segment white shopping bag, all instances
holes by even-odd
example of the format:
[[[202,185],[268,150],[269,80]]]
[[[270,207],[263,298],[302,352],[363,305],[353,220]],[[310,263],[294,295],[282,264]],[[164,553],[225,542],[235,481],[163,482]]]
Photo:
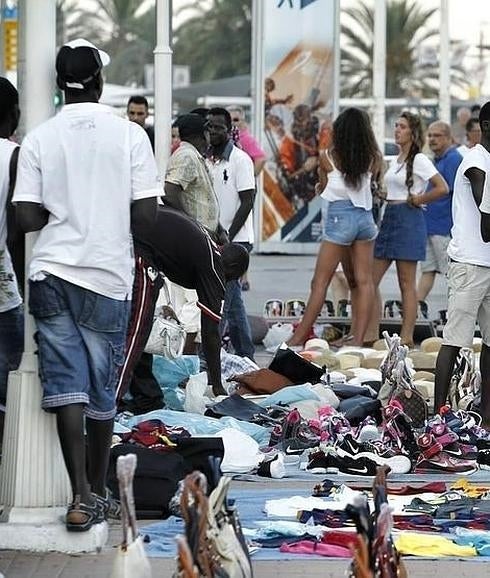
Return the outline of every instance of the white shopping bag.
[[[283,342],[287,342],[292,336],[294,332],[293,323],[282,323],[278,322],[271,326],[263,340],[263,344],[268,352],[274,353],[277,349]]]

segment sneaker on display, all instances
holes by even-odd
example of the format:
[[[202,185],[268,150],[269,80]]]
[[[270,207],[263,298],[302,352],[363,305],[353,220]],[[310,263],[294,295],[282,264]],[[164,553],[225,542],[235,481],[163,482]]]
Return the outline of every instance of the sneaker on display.
[[[432,434],[437,442],[440,443],[444,451],[448,454],[454,457],[466,459],[476,459],[478,450],[476,446],[468,445],[470,444],[461,443],[458,434],[450,430],[445,422],[441,421],[439,416],[435,416],[428,425],[425,432]]]
[[[424,433],[418,438],[417,442],[421,452],[415,467],[415,473],[435,473],[462,474],[467,475],[475,472],[478,468],[475,460],[469,460],[456,458],[443,451],[442,445],[436,441],[432,433]]]
[[[361,422],[357,428],[355,438],[360,442],[374,441],[382,439],[382,435],[377,426],[375,419],[369,416]]]
[[[345,475],[360,476],[375,476],[377,471],[378,464],[374,461],[365,457],[359,456],[355,459],[348,456],[340,457],[334,448],[330,447],[326,447],[310,454],[308,464],[306,469],[313,473],[340,473]]]
[[[454,411],[448,406],[443,406],[440,410],[440,414],[443,420],[447,425],[449,429],[458,434],[461,443],[477,446],[477,450],[490,449],[490,432],[480,426],[481,421],[481,417],[474,412],[463,411],[463,410]]]
[[[374,462],[380,466],[388,466],[394,474],[404,474],[410,472],[411,468],[411,461],[407,456],[379,445],[368,442],[359,443],[351,434],[347,434],[335,444],[335,449],[339,458],[351,458],[356,460],[360,458],[366,458]]]
[[[490,450],[483,450],[478,453],[477,460],[477,462],[480,468],[486,470],[490,470]]]

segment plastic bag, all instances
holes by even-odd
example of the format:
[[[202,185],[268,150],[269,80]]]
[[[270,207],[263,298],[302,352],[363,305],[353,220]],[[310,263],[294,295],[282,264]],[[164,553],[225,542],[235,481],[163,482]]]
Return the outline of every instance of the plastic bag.
[[[199,357],[194,355],[188,355],[172,360],[159,356],[153,356],[153,373],[162,390],[167,408],[181,411],[184,409],[185,391],[177,386],[188,379],[193,375],[199,373]]]
[[[189,413],[205,414],[206,409],[206,404],[210,402],[210,399],[205,395],[208,388],[208,378],[206,372],[202,372],[195,375],[190,376],[186,386],[185,393],[184,410]]]
[[[274,353],[279,346],[284,342],[287,342],[294,332],[293,324],[289,323],[276,323],[271,326],[263,340],[263,343],[267,352]]]

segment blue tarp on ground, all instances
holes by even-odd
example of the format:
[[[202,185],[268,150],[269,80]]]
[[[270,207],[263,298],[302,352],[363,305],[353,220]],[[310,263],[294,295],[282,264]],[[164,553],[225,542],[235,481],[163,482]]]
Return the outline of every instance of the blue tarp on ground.
[[[230,490],[230,498],[235,499],[242,526],[246,528],[256,528],[256,521],[267,519],[263,510],[266,500],[283,499],[295,495],[310,497],[314,483],[306,487],[293,487],[280,488],[272,486],[268,488],[255,488],[253,483],[249,489]],[[146,544],[146,549],[150,557],[158,557],[167,558],[176,556],[176,546],[175,539],[176,535],[184,533],[184,524],[182,519],[172,517],[167,520],[149,525],[141,529],[141,535],[149,537],[150,542]],[[252,557],[253,560],[283,560],[322,558],[318,556],[282,553],[277,549],[265,548],[254,553]],[[488,472],[478,471],[467,479],[472,482],[490,482]],[[417,476],[417,482],[421,483],[440,480],[430,476]],[[464,558],[465,561],[490,560],[490,557],[477,556],[473,558]],[[415,476],[399,476],[403,482],[408,483],[407,477],[411,477],[413,483]],[[317,480],[321,481],[325,476],[318,476]],[[348,563],[346,559],[346,569]]]
[[[255,528],[254,521],[266,519],[263,509],[266,500],[287,498],[293,495],[311,496],[311,490],[294,488],[294,492],[289,488],[253,489],[248,490],[231,490],[230,499],[235,499],[242,527]],[[150,542],[145,545],[149,556],[167,558],[176,556],[175,536],[184,533],[184,524],[182,519],[172,517],[167,520],[146,526],[141,529],[141,535],[150,537]],[[280,553],[278,549],[263,549],[253,554],[253,560],[274,560],[322,558],[318,556],[304,555],[295,555]],[[346,559],[346,568],[348,563]]]

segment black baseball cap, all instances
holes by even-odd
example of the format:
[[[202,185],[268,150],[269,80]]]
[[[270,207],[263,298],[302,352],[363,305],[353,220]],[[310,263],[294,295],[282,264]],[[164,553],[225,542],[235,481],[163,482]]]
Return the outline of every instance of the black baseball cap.
[[[99,49],[89,41],[81,38],[70,41],[62,46],[59,51],[56,60],[56,69],[60,86],[61,88],[78,89],[82,90],[99,74],[103,67],[110,63],[110,58],[107,53]]]

